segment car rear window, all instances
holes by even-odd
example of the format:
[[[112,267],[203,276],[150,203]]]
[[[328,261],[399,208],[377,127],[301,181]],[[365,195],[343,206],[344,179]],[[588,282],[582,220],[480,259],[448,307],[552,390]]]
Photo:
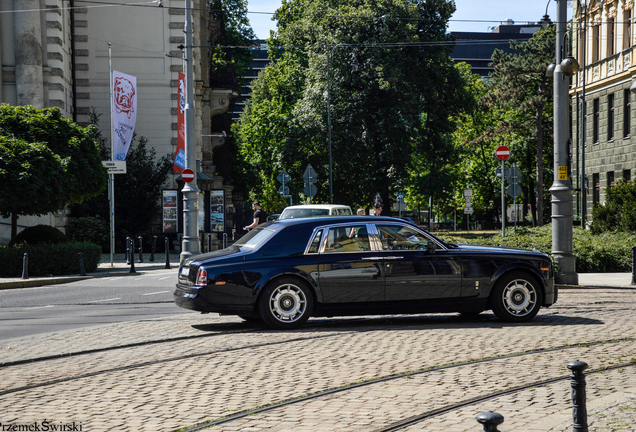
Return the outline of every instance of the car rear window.
[[[274,235],[274,231],[267,229],[255,227],[233,244],[237,246],[255,248],[262,244]]]

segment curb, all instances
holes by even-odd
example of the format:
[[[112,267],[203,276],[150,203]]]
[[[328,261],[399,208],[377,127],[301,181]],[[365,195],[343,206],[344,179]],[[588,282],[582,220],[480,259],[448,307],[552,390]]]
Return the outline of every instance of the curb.
[[[11,289],[24,288],[39,287],[49,285],[68,283],[82,280],[91,279],[94,277],[92,276],[77,276],[75,277],[71,276],[69,277],[65,277],[37,279],[33,279],[15,280],[4,282],[0,282],[0,290],[5,289]]]

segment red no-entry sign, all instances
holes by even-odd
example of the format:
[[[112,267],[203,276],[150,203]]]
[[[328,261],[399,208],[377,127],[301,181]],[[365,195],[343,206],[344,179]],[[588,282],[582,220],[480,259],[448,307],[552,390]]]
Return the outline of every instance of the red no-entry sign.
[[[494,155],[497,159],[502,161],[507,160],[510,156],[510,149],[506,146],[499,146],[496,150]]]
[[[194,172],[190,169],[186,169],[182,171],[181,176],[184,182],[188,183],[194,180],[195,176]]]

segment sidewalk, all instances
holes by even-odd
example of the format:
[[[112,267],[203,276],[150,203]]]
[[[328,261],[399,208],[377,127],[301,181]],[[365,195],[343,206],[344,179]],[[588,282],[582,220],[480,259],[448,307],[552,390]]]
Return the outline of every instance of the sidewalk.
[[[85,276],[76,275],[54,276],[41,276],[29,277],[28,279],[16,278],[0,278],[0,290],[7,289],[26,288],[67,283],[98,277],[113,276],[121,275],[125,276],[130,274],[131,266],[126,261],[125,254],[119,253],[113,255],[113,264],[111,267],[110,254],[102,254],[101,261],[94,272],[90,272]],[[142,272],[166,270],[166,257],[165,253],[154,254],[154,261],[150,261],[151,254],[143,254],[143,263],[139,263],[139,257],[135,256],[135,272],[139,273]],[[169,260],[170,268],[175,269],[179,267],[179,253],[169,253]]]

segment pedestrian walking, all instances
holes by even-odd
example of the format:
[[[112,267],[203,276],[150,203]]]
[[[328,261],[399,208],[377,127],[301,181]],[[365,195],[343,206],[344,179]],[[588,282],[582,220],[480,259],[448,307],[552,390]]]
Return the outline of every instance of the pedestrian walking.
[[[243,229],[246,230],[254,228],[260,224],[265,223],[267,219],[267,215],[265,211],[261,209],[260,202],[256,201],[251,205],[254,211],[252,224],[244,227]]]

